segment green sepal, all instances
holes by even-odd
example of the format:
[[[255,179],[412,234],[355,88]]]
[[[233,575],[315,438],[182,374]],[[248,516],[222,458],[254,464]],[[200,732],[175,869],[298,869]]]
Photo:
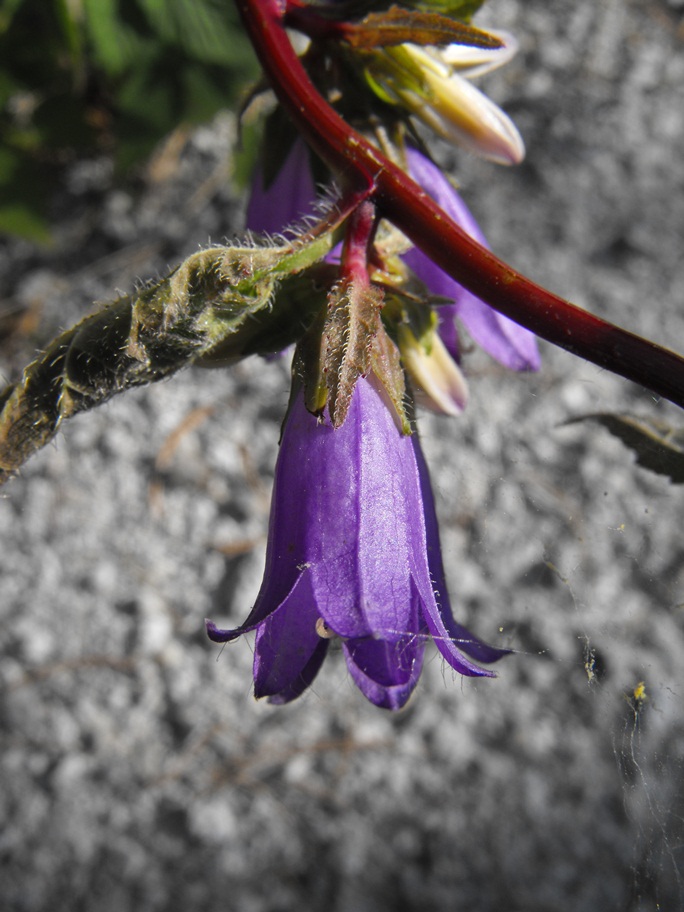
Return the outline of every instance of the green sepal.
[[[382,294],[371,286],[343,280],[329,291],[329,311],[321,342],[324,374],[329,394],[328,404],[332,427],[341,427],[347,415],[356,382],[359,376],[369,372],[372,341],[380,327],[380,314],[382,306]]]
[[[315,415],[322,414],[328,400],[328,390],[324,368],[324,356],[321,341],[327,317],[327,289],[326,292],[326,307],[322,308],[316,314],[308,331],[297,344],[293,365],[293,374],[299,378],[304,388],[305,405],[308,411]]]
[[[407,435],[412,433],[412,405],[409,400],[406,389],[405,376],[401,361],[400,351],[395,342],[382,328],[375,338],[372,350],[371,363],[373,371],[380,381],[394,407],[400,423],[402,432]]]
[[[389,334],[393,340],[398,341],[398,327],[406,327],[429,355],[431,351],[434,335],[438,328],[438,316],[425,300],[409,293],[402,292],[393,289],[386,291],[383,321]]]
[[[397,7],[393,7],[387,11],[380,13],[371,13],[359,22],[343,24],[344,40],[355,49],[367,49],[391,46],[407,43],[418,45],[445,45],[454,43],[479,48],[496,49],[502,46],[501,40],[486,32],[437,12],[416,10],[408,10]]]
[[[378,376],[395,408],[405,433],[410,433],[410,423],[404,408],[405,385],[396,345],[386,334],[381,317],[384,300],[382,289],[375,285],[342,280],[331,288],[328,294],[327,314],[312,330],[298,348],[297,363],[303,376],[307,409],[319,414],[327,404],[332,427],[340,427],[346,419],[357,380],[372,371]]]

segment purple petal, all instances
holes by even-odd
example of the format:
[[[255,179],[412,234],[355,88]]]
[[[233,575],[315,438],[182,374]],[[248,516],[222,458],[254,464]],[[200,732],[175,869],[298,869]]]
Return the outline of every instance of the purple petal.
[[[233,629],[224,629],[218,628],[214,622],[209,619],[205,619],[205,626],[206,632],[210,640],[217,643],[224,643],[229,642],[237,638],[245,631],[240,627]]]
[[[235,628],[221,629],[210,619],[205,619],[206,632],[210,640],[217,643],[231,642],[240,636],[256,629],[290,597],[301,581],[301,574],[294,565],[291,573],[288,577],[289,587],[285,584],[285,575],[265,575],[259,595],[255,604],[247,618],[242,624]],[[268,551],[267,553],[267,569],[268,567]],[[271,586],[275,581],[276,587]]]
[[[304,673],[315,654],[320,653],[321,640],[316,631],[317,612],[311,585],[311,575],[304,572],[284,602],[259,626],[255,643],[254,670],[255,694],[257,698],[274,695],[290,689],[306,678]]]
[[[335,633],[343,637],[381,636],[408,629],[411,595],[407,554],[413,546],[414,501],[418,492],[417,475],[410,438],[404,437],[396,426],[391,406],[373,382],[362,378],[357,382],[346,422],[337,430],[308,413],[299,394],[286,421],[277,467],[265,582],[259,600],[283,599],[280,580],[290,581],[294,567],[309,566],[318,611]],[[406,485],[417,492],[412,496]]]
[[[404,706],[418,682],[422,669],[424,645],[424,634],[419,634],[411,638],[403,638],[401,642],[391,643],[376,640],[356,641],[349,641],[343,645],[349,671],[356,685],[370,702],[382,708],[397,710]]]
[[[444,210],[466,233],[483,246],[488,246],[485,237],[474,217],[465,203],[449,181],[438,167],[420,151],[411,147],[407,147],[406,152],[409,174]]]
[[[424,609],[427,624],[439,650],[451,665],[462,674],[480,676],[493,676],[493,672],[483,669],[469,661],[463,653],[480,662],[493,663],[511,651],[506,649],[490,646],[479,639],[454,620],[448,594],[441,552],[437,517],[429,474],[418,436],[414,433],[412,437],[420,478],[425,520],[428,565],[432,587],[431,598],[425,598]]]
[[[277,693],[271,695],[268,699],[269,704],[282,705],[290,702],[300,696],[312,683],[321,667],[327,653],[329,641],[321,639],[314,652],[306,665],[295,679],[286,687]]]
[[[452,353],[456,341],[453,330],[448,325],[449,317],[458,316],[476,343],[506,367],[515,370],[537,370],[541,364],[535,336],[526,329],[498,313],[450,277],[416,247],[403,256],[406,263],[434,294],[452,299],[454,303],[451,315],[442,307],[440,332],[447,347]],[[407,148],[407,158],[410,175],[466,233],[483,246],[488,247],[486,240],[470,211],[441,171],[421,153],[414,149]]]
[[[258,162],[246,216],[246,227],[252,231],[270,234],[282,233],[283,229],[312,213],[312,204],[316,197],[316,192],[310,169],[308,148],[302,139],[298,138],[294,143],[282,167],[269,187],[264,187],[263,169]]]
[[[345,655],[363,675],[384,687],[403,686],[412,679],[415,663],[423,655],[425,630],[419,636],[419,626],[424,628],[424,624],[419,622],[420,608],[420,600],[414,595],[411,602],[411,617],[407,630],[381,639],[370,637],[347,640],[344,644]]]
[[[508,318],[500,314],[476,298],[471,296],[457,304],[457,316],[467,328],[473,340],[491,356],[500,362],[503,366],[516,371],[537,371],[541,363],[536,337],[530,332]]]

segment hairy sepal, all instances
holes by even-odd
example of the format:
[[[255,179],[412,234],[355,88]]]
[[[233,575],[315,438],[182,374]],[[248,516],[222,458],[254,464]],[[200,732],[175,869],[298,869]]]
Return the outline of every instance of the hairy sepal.
[[[383,289],[369,283],[343,279],[333,286],[328,294],[327,312],[312,329],[298,348],[296,364],[304,379],[306,404],[309,411],[320,414],[327,405],[332,427],[341,427],[347,416],[354,389],[358,378],[374,372],[386,391],[404,433],[410,433],[410,422],[405,409],[405,383],[397,347],[386,333],[381,317],[384,300]]]
[[[359,22],[353,23],[345,23],[342,29],[345,42],[355,49],[365,49],[392,46],[409,42],[413,44],[438,46],[452,44],[459,44],[473,47],[495,49],[502,46],[501,41],[496,37],[486,32],[437,12],[404,9],[397,7],[393,7],[387,11],[380,13],[371,13]]]

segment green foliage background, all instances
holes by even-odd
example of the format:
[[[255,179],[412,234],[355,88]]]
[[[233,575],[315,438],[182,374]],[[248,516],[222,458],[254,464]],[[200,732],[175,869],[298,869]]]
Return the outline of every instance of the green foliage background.
[[[49,240],[46,205],[61,169],[78,155],[105,152],[113,155],[120,172],[145,158],[160,139],[180,123],[197,123],[208,119],[221,108],[233,105],[239,88],[257,72],[255,59],[230,0],[0,0],[0,232],[27,236],[35,240]]]

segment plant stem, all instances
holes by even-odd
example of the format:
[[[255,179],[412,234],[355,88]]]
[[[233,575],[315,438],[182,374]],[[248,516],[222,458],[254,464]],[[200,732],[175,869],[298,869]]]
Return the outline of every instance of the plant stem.
[[[341,264],[342,278],[367,288],[370,282],[368,272],[368,258],[369,246],[375,233],[377,222],[375,206],[368,200],[359,205],[347,223],[347,230],[342,253]]]
[[[290,43],[284,25],[286,10],[283,0],[235,0],[260,62],[275,92],[307,142],[346,186],[369,190],[379,214],[389,220],[444,271],[487,304],[549,342],[647,388],[684,408],[684,357],[586,312],[532,282],[469,237],[421,188],[343,120],[316,90]]]

